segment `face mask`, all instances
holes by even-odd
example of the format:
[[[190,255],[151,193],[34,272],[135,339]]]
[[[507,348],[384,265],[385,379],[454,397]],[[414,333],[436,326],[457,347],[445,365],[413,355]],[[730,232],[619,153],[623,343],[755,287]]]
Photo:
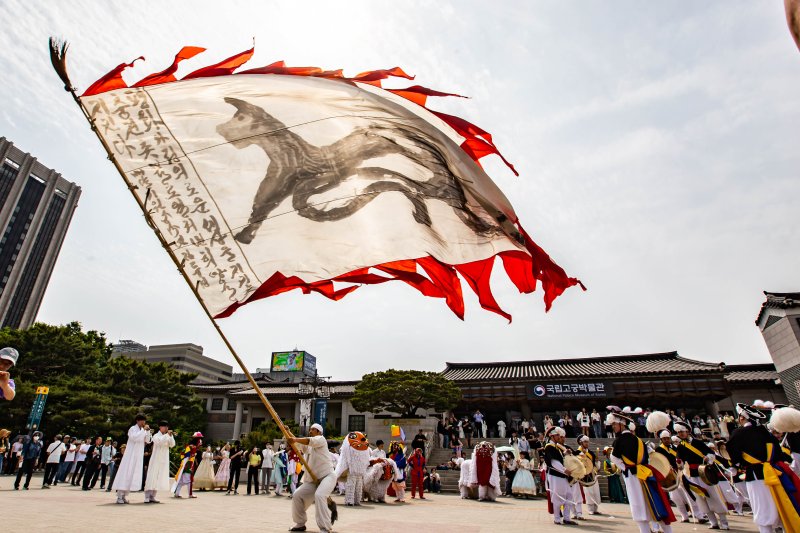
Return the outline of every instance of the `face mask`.
[[[38,436],[34,436],[33,439],[34,442],[38,442],[39,438]]]

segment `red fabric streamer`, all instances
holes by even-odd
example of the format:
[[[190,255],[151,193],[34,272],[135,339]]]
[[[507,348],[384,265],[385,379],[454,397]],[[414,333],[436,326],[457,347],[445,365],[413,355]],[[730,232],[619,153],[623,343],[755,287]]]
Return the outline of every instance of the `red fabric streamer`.
[[[137,87],[146,86],[177,81],[174,75],[181,61],[192,58],[206,50],[206,48],[190,46],[186,46],[181,49],[179,53],[175,56],[173,63],[166,69],[160,72],[148,75],[132,86]]]
[[[230,57],[218,63],[194,71],[183,78],[183,80],[193,79],[203,77],[208,77],[226,75],[230,75],[239,67],[251,59],[254,53],[254,48],[245,51]]]
[[[98,94],[122,88],[127,88],[128,86],[124,81],[122,77],[122,72],[126,69],[133,66],[136,60],[144,60],[144,56],[140,56],[129,63],[121,63],[105,75],[93,83],[81,96],[84,97]]]

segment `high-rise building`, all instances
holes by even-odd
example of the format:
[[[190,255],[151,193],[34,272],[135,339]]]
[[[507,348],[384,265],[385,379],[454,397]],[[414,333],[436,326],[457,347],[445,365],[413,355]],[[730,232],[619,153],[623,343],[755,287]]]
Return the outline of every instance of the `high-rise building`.
[[[27,328],[34,322],[81,192],[80,187],[66,180],[57,172],[42,165],[33,156],[18,149],[4,137],[0,138],[0,227],[3,231],[0,241],[0,327]]]
[[[764,291],[766,299],[762,306],[755,323],[761,331],[779,376],[789,402],[795,405],[800,405],[800,293],[781,293]]]
[[[147,346],[132,340],[121,340],[117,343],[112,345],[112,349],[113,353],[118,354],[126,354],[134,352],[147,352]]]

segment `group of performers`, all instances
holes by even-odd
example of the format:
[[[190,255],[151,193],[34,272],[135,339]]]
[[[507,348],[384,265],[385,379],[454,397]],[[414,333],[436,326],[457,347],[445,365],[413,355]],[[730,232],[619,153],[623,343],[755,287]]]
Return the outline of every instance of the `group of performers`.
[[[738,404],[739,428],[732,432],[729,440],[720,439],[709,442],[693,435],[688,425],[656,410],[647,419],[646,430],[659,438],[658,445],[648,444],[636,435],[634,422],[628,413],[615,406],[609,406],[605,424],[613,428],[615,436],[612,446],[603,448],[603,457],[591,450],[589,437],[580,435],[575,449],[567,445],[565,431],[558,427],[550,427],[545,434],[547,442],[541,452],[549,510],[556,524],[574,524],[583,518],[584,505],[588,514],[599,514],[600,498],[597,476],[607,476],[610,501],[629,503],[633,520],[641,533],[657,531],[669,533],[678,513],[682,522],[708,523],[710,529],[729,530],[728,513],[743,515],[743,506],[748,503],[760,533],[779,531],[800,533],[800,480],[797,476],[800,465],[800,411],[788,406],[776,406],[757,401],[755,405]],[[772,414],[770,424],[765,425],[768,414]],[[523,465],[526,457],[517,462]]]
[[[192,497],[191,483],[194,472],[194,461],[198,448],[202,442],[203,435],[198,432],[193,435],[182,456],[182,460],[173,484],[170,480],[169,450],[176,445],[174,435],[167,421],[158,422],[158,431],[154,433],[146,423],[146,417],[140,414],[136,416],[134,423],[128,431],[128,439],[125,452],[122,457],[111,488],[117,495],[116,504],[129,504],[128,494],[144,489],[144,503],[161,503],[156,499],[159,491],[171,491],[175,497],[180,497],[181,487],[189,485],[189,496]],[[153,444],[146,476],[143,484],[144,457],[145,446],[148,442]]]
[[[548,501],[548,511],[553,515],[555,524],[576,524],[575,520],[585,520],[583,505],[586,505],[587,514],[592,515],[602,514],[600,510],[601,499],[598,480],[601,470],[602,461],[590,448],[590,438],[585,435],[579,435],[576,440],[577,448],[566,445],[566,433],[562,428],[554,426],[547,429],[545,436],[547,441],[543,449],[543,462],[546,492]]]
[[[658,436],[658,445],[649,445],[636,435],[633,419],[619,407],[609,406],[606,421],[616,436],[612,446],[604,448],[602,457],[592,451],[589,436],[579,435],[574,448],[567,445],[565,431],[556,425],[547,429],[541,454],[548,508],[556,524],[574,524],[583,518],[584,504],[589,515],[600,514],[599,476],[608,476],[610,500],[630,504],[632,518],[641,533],[656,531],[671,533],[671,524],[677,520],[671,507],[673,503],[682,522],[708,523],[710,529],[728,530],[729,507],[740,516],[748,503],[760,533],[781,531],[800,533],[800,413],[790,406],[737,404],[739,426],[729,438],[708,442],[694,435],[685,423],[657,410],[649,414],[646,424],[647,431]],[[332,525],[330,495],[340,480],[344,481],[345,505],[361,505],[362,501],[384,502],[387,494],[403,502],[406,488],[405,468],[410,467],[411,496],[424,499],[422,484],[426,463],[422,449],[415,449],[408,457],[400,442],[392,442],[387,454],[379,440],[378,447],[371,450],[366,435],[355,431],[347,435],[339,454],[331,455],[319,424],[313,425],[310,438],[292,439],[317,476],[304,476],[304,484],[294,492],[293,505],[295,531],[305,530],[306,509],[315,502],[318,527],[329,532]],[[196,432],[183,451],[181,463],[172,485],[169,478],[169,449],[175,446],[175,437],[165,420],[154,435],[141,414],[128,432],[128,443],[112,487],[117,493],[117,503],[126,503],[129,492],[141,490],[144,444],[152,442],[153,448],[144,485],[145,503],[158,503],[157,492],[170,489],[176,498],[187,484],[191,498],[194,464],[204,436]],[[493,501],[501,494],[498,453],[493,444],[484,440],[476,445],[471,459],[462,462],[459,486],[462,497]],[[521,453],[511,488],[516,495],[536,494],[530,459]]]

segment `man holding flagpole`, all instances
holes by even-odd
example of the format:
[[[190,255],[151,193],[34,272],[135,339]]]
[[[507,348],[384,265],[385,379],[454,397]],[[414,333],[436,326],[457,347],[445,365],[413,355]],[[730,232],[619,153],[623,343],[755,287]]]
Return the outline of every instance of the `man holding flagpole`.
[[[321,533],[328,533],[332,531],[331,513],[328,507],[327,501],[335,486],[336,482],[327,442],[323,434],[323,429],[320,424],[316,423],[311,426],[308,438],[300,438],[292,437],[288,439],[289,443],[295,445],[303,455],[308,468],[316,477],[315,481],[307,471],[303,478],[303,484],[292,494],[292,517],[295,525],[289,531],[306,531],[307,510],[313,502],[315,506],[315,516],[317,525]]]

